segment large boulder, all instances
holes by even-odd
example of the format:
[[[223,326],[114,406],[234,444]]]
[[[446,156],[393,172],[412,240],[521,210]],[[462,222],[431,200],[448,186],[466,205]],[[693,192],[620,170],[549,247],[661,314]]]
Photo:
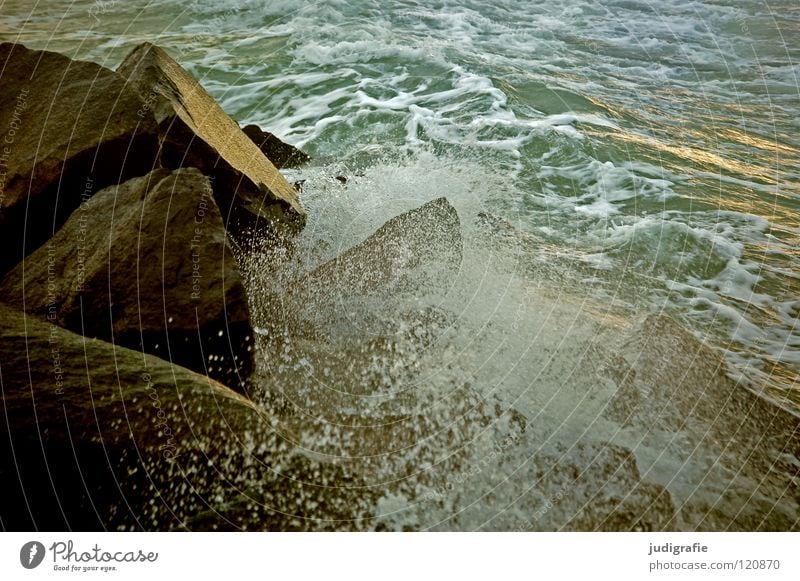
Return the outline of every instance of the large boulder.
[[[0,422],[0,481],[4,482],[0,518],[5,530],[165,530],[254,529],[269,530],[358,528],[373,495],[361,481],[333,465],[316,462],[295,451],[281,425],[243,397],[212,380],[150,356],[77,335],[0,305],[0,383],[3,406]]]
[[[608,417],[625,425],[627,431],[636,432],[637,448],[643,452],[643,456],[677,454],[680,464],[664,468],[656,463],[653,469],[673,491],[684,525],[697,530],[760,530],[783,531],[800,529],[800,495],[798,491],[800,468],[800,416],[731,378],[725,360],[671,317],[659,314],[648,316],[635,324],[628,335],[604,338],[614,352],[613,375],[619,386],[605,413]],[[668,452],[661,437],[664,433],[671,434]]]
[[[270,132],[264,131],[255,124],[250,124],[243,127],[242,130],[259,148],[270,161],[278,168],[291,168],[303,164],[311,159],[306,153],[294,146],[284,142],[279,138]]]
[[[154,482],[164,483],[163,472],[175,473],[174,462],[202,444],[218,441],[208,437],[212,430],[258,422],[258,413],[244,398],[211,380],[170,365],[158,359],[80,336],[26,316],[5,306],[0,306],[0,349],[3,354],[2,378],[4,411],[1,468],[4,483],[3,520],[7,529],[102,529],[121,521],[130,526],[140,519],[143,526],[153,526],[155,515],[162,507],[150,511],[142,495],[157,494]],[[153,483],[143,482],[142,476],[153,478]],[[138,493],[134,481],[145,487]]]
[[[264,398],[281,411],[281,420],[298,435],[300,446],[322,457],[330,457],[362,477],[391,501],[391,510],[377,510],[375,530],[433,529],[534,530],[661,530],[669,527],[676,513],[669,492],[640,473],[632,449],[601,442],[558,446],[547,440],[530,419],[499,399],[483,397],[456,372],[431,374],[418,369],[417,363],[437,356],[428,354],[430,342],[421,337],[425,334],[436,341],[433,320],[410,316],[381,336],[360,342],[329,337],[317,341],[293,338],[289,347],[264,370],[262,384],[275,391]]]
[[[0,202],[0,273],[5,272],[50,237],[80,203],[104,187],[151,171],[157,158],[158,143],[156,122],[136,91],[118,74],[94,63],[75,61],[54,52],[30,50],[20,44],[2,43],[0,47]]]
[[[292,187],[261,151],[194,78],[162,49],[149,43],[143,43],[135,48],[116,69],[144,99],[146,109],[154,114],[160,127],[162,143],[162,163],[171,168],[193,166],[212,177],[218,204],[233,233],[258,231],[282,234],[294,231],[304,224],[305,214]]]
[[[252,332],[244,287],[208,179],[193,167],[177,170],[158,169],[149,174],[103,190],[78,209],[48,243],[7,274],[0,287],[2,298],[27,312],[90,337],[96,337],[161,357],[210,376],[238,390],[253,370]]]
[[[252,305],[255,324],[264,333],[290,336],[315,336],[315,328],[334,325],[341,336],[361,338],[366,331],[364,318],[371,309],[365,307],[366,303],[386,301],[386,294],[416,296],[448,292],[461,268],[463,241],[458,212],[444,196],[392,218],[364,240],[308,272],[301,256],[292,256],[298,263],[284,263],[273,251],[245,253],[240,256],[244,276],[250,289],[259,289]],[[351,315],[352,310],[362,314],[357,324]]]
[[[344,289],[349,293],[368,293],[380,288],[391,287],[405,287],[411,284],[422,287],[434,281],[417,270],[421,267],[431,269],[427,274],[439,278],[443,273],[452,274],[460,265],[463,249],[461,226],[457,212],[447,199],[442,197],[395,217],[387,222],[368,238],[316,269],[295,285],[300,292],[312,292],[316,289],[329,289],[333,286]],[[439,282],[449,283],[452,279],[444,277]]]

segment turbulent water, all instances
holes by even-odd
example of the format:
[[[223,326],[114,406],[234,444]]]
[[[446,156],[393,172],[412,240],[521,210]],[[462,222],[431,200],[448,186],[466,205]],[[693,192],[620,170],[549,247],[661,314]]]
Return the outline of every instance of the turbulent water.
[[[280,306],[302,311],[325,338],[326,356],[315,355],[307,337],[276,342],[266,328],[275,314],[264,297],[287,291],[271,274],[251,283],[254,309],[263,319],[266,354],[277,348],[285,365],[266,364],[262,377],[265,401],[275,400],[273,385],[289,386],[283,404],[328,425],[297,437],[312,454],[346,454],[345,436],[332,434],[347,422],[328,414],[369,417],[386,397],[395,402],[412,389],[419,404],[460,409],[464,384],[486,401],[513,407],[527,418],[527,436],[545,458],[536,463],[511,423],[481,452],[470,453],[437,482],[436,464],[418,443],[391,434],[375,457],[402,457],[404,474],[432,473],[375,500],[389,527],[478,528],[596,527],[591,515],[575,521],[566,507],[594,497],[552,480],[524,510],[515,501],[532,490],[533,469],[566,457],[583,471],[601,441],[634,451],[639,472],[668,489],[675,507],[689,507],[675,520],[645,520],[643,526],[727,527],[731,521],[712,516],[744,501],[731,491],[732,476],[755,479],[731,459],[728,438],[752,438],[730,423],[690,426],[667,422],[646,433],[609,408],[626,405],[619,378],[638,365],[643,378],[669,350],[641,339],[647,314],[668,314],[725,357],[728,377],[784,407],[800,411],[800,84],[800,4],[794,1],[724,0],[401,1],[369,0],[294,1],[90,2],[0,0],[0,37],[114,67],[138,41],[155,41],[186,66],[237,121],[256,123],[312,154],[311,166],[285,172],[289,180],[304,180],[302,201],[310,216],[291,267],[295,276],[340,254],[398,214],[445,195],[458,211],[463,239],[463,260],[444,286],[418,284],[360,298],[342,289]],[[389,482],[400,472],[399,463],[378,462],[371,482]],[[797,526],[796,505],[772,510],[778,526]],[[317,391],[332,384],[362,398],[325,400]],[[633,496],[641,506],[657,507],[659,494],[637,488]],[[704,391],[705,406],[721,405],[714,390]],[[688,359],[672,361],[674,375],[684,374]],[[412,426],[422,441],[430,442],[419,421]],[[789,474],[798,470],[797,458],[784,459]],[[687,446],[715,451],[681,456]],[[669,370],[651,376],[667,382]],[[443,412],[441,426],[453,423]]]

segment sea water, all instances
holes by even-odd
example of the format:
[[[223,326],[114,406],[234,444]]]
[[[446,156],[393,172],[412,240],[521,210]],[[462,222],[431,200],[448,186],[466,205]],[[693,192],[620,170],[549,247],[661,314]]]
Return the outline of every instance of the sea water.
[[[565,0],[558,2],[333,0],[317,2],[240,0],[49,2],[45,5],[9,0],[0,6],[0,39],[57,51],[113,67],[140,41],[157,42],[179,60],[239,123],[255,123],[311,154],[313,163],[284,173],[292,181],[304,180],[301,199],[310,216],[291,267],[298,276],[362,241],[390,218],[444,195],[457,208],[465,253],[457,275],[435,294],[426,287],[358,302],[343,292],[327,307],[338,315],[317,320],[331,342],[346,346],[355,336],[394,337],[389,354],[358,345],[364,364],[357,372],[336,361],[320,368],[299,343],[286,352],[286,368],[268,370],[290,385],[301,377],[337,378],[357,391],[367,369],[377,373],[387,393],[431,390],[436,401],[464,382],[482,397],[518,409],[534,427],[532,441],[549,454],[583,441],[611,442],[634,451],[639,471],[668,488],[676,505],[701,496],[712,513],[729,491],[731,469],[714,452],[687,460],[684,449],[699,444],[676,428],[642,433],[605,413],[619,386],[598,381],[597,369],[614,369],[616,357],[636,342],[636,324],[651,314],[668,314],[726,360],[725,371],[738,387],[764,395],[782,407],[800,411],[800,137],[800,69],[800,5],[793,1]],[[505,464],[485,461],[497,441],[445,479],[470,499],[441,499],[433,485],[422,491],[394,490],[380,498],[381,512],[395,528],[536,528],[528,510],[501,514],[523,492],[531,451],[502,452]],[[554,484],[533,506],[552,506],[553,527],[572,521],[554,515],[577,494]],[[275,293],[280,283],[254,281],[250,299],[260,314],[258,289]],[[304,444],[317,452],[326,446],[318,430]],[[409,461],[430,471],[417,450],[406,451]],[[666,526],[703,526],[696,516]],[[433,333],[422,348],[408,334]],[[436,499],[438,508],[419,508],[418,498]],[[292,405],[322,405],[312,397]],[[419,312],[437,313],[422,324]]]

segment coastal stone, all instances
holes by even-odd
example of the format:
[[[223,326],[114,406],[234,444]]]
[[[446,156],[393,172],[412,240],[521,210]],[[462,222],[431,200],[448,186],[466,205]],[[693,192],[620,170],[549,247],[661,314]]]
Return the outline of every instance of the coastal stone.
[[[151,171],[156,163],[158,148],[157,125],[138,94],[115,72],[93,63],[72,60],[65,56],[47,51],[31,50],[20,44],[2,43],[0,47],[0,208],[0,273],[7,271],[46,240],[82,202],[104,187]]]
[[[170,168],[195,167],[212,178],[215,196],[227,226],[233,235],[243,239],[254,232],[281,235],[294,232],[304,226],[305,214],[292,187],[256,145],[222,109],[198,82],[162,49],[149,43],[143,43],[135,48],[116,69],[144,99],[146,109],[154,114],[161,133],[162,163]]]
[[[462,242],[458,212],[443,198],[391,219],[361,243],[286,286],[287,291],[265,301],[260,291],[255,314],[260,354],[256,396],[297,433],[302,447],[324,458],[331,457],[376,485],[393,510],[378,510],[373,527],[378,530],[482,528],[488,530],[663,530],[672,524],[676,511],[668,491],[640,473],[632,450],[604,442],[560,443],[541,417],[526,417],[509,402],[492,394],[493,385],[474,385],[453,361],[462,344],[450,348],[450,339],[464,335],[460,317],[449,309],[445,294],[461,264]]]
[[[324,264],[302,279],[296,286],[305,290],[335,286],[348,292],[363,293],[390,285],[396,288],[409,285],[409,274],[414,273],[414,285],[424,286],[425,280],[416,269],[421,266],[434,266],[432,274],[452,274],[460,265],[463,249],[460,220],[457,211],[443,196],[391,219],[365,240]]]
[[[272,133],[263,130],[255,124],[243,126],[242,130],[259,148],[270,161],[278,168],[292,168],[302,164],[310,160],[309,156],[298,148],[290,144],[284,142]]]
[[[680,509],[680,519],[696,530],[799,530],[800,498],[797,493],[797,468],[800,464],[800,416],[730,377],[727,363],[720,354],[697,338],[673,318],[661,314],[648,316],[634,324],[622,339],[608,337],[606,343],[616,351],[612,366],[619,389],[606,411],[606,416],[642,433],[637,439],[639,449],[661,450],[665,446],[658,434],[671,434],[670,453],[677,455],[683,465],[682,478],[689,479],[682,490],[676,488],[673,492]],[[671,489],[673,476],[665,471],[664,485]]]
[[[95,337],[160,357],[209,376],[233,388],[241,390],[253,367],[252,336],[247,300],[239,271],[208,179],[193,167],[176,170],[158,169],[149,174],[103,190],[75,211],[54,237],[5,277],[0,287],[4,300],[44,319],[90,337]]]
[[[0,444],[0,478],[4,484],[0,515],[4,530],[291,530],[359,528],[372,495],[361,481],[333,465],[316,462],[294,451],[291,435],[253,403],[214,381],[154,357],[81,336],[0,305],[0,351],[3,355],[0,379],[3,401]]]
[[[564,496],[572,494],[582,500],[559,508],[560,518],[569,518],[568,523],[558,528],[576,531],[643,531],[670,530],[675,528],[676,511],[668,489],[641,477],[635,455],[630,449],[608,443],[594,444],[581,443],[573,449],[564,450],[562,455],[555,464],[563,472],[569,472],[567,466],[571,464],[574,479],[560,486]],[[550,477],[555,476],[556,471],[552,470]]]
[[[275,264],[282,260],[273,253],[254,252],[241,256],[242,269],[248,288],[258,288],[258,298],[252,305],[254,325],[275,336],[311,337],[315,335],[314,328],[334,325],[341,336],[361,338],[365,332],[369,310],[363,308],[363,303],[371,298],[380,302],[388,292],[392,301],[399,294],[448,292],[461,264],[463,245],[461,226],[457,211],[445,198],[439,198],[391,219],[363,241],[309,272],[298,276],[292,267],[275,269]],[[382,319],[375,319],[375,333],[381,334]],[[358,324],[349,314],[353,309],[360,312]]]

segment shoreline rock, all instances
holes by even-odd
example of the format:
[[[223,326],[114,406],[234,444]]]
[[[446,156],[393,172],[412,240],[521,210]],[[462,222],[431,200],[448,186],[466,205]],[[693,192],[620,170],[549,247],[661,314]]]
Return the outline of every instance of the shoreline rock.
[[[685,448],[683,461],[690,465],[695,450],[701,449],[713,459],[713,465],[702,470],[686,497],[676,499],[683,520],[701,524],[704,530],[798,530],[800,499],[797,495],[797,469],[800,464],[800,417],[792,411],[783,408],[728,377],[726,363],[720,354],[704,344],[677,321],[665,314],[648,316],[636,324],[628,338],[608,337],[607,344],[614,345],[617,392],[605,411],[606,415],[627,426],[636,426],[644,436],[637,437],[641,446],[646,447],[651,434],[659,431],[675,434]],[[715,478],[708,477],[712,470],[718,471]]]
[[[407,530],[415,522],[439,531],[465,526],[481,523],[488,530],[654,530],[666,529],[676,513],[669,491],[639,472],[633,450],[604,441],[541,445],[546,439],[540,421],[523,416],[512,404],[464,381],[468,376],[449,367],[432,374],[425,360],[442,355],[437,348],[459,324],[458,317],[444,307],[434,306],[453,282],[461,265],[463,246],[459,215],[444,197],[391,219],[364,240],[287,286],[290,291],[279,296],[286,302],[268,301],[272,312],[256,314],[261,354],[257,395],[300,435],[302,446],[323,457],[331,457],[377,484],[395,510],[376,513],[375,530]],[[534,516],[523,522],[501,514],[513,499],[515,510]],[[424,293],[434,290],[434,304],[425,301]],[[557,500],[569,495],[572,502],[559,505]],[[496,513],[497,520],[480,517]],[[268,322],[284,323],[270,329]]]
[[[212,180],[217,203],[229,232],[240,241],[254,234],[282,237],[303,228],[305,221],[305,212],[298,200],[294,189],[256,145],[221,108],[199,83],[162,49],[149,43],[143,43],[132,50],[117,69],[118,74],[126,78],[130,86],[138,91],[147,108],[155,117],[161,136],[161,161],[166,167],[175,168],[190,166],[198,168]]]
[[[95,337],[154,355],[209,376],[241,392],[254,367],[253,335],[244,285],[207,178],[194,168],[174,170],[159,169],[149,174],[103,190],[73,214],[51,240],[5,276],[0,286],[0,294],[6,302],[88,337]]]
[[[462,260],[463,246],[460,221],[457,212],[445,197],[441,197],[393,218],[386,222],[364,241],[344,251],[336,257],[317,268],[298,282],[301,293],[318,288],[340,287],[352,292],[367,292],[386,285],[401,286],[406,285],[405,277],[421,265],[434,264],[437,276],[445,273],[443,269],[456,270]],[[445,280],[443,284],[449,284],[449,280]]]
[[[295,451],[291,435],[250,401],[208,378],[153,357],[80,336],[56,326],[35,320],[0,304],[0,352],[4,353],[0,376],[4,409],[0,423],[0,477],[4,484],[0,515],[5,530],[265,530],[360,529],[373,500],[358,478],[331,464],[314,461]],[[318,517],[306,518],[305,506],[319,506]]]
[[[284,142],[272,133],[262,130],[258,125],[250,124],[242,127],[242,130],[264,154],[278,169],[287,168],[294,168],[307,162],[311,159],[309,155],[293,145]]]
[[[421,289],[428,291],[445,291],[452,284],[461,265],[463,242],[458,212],[443,196],[392,218],[365,239],[308,272],[297,273],[295,266],[286,265],[289,258],[258,250],[241,255],[240,262],[247,288],[258,289],[259,300],[252,304],[254,325],[269,334],[312,337],[316,335],[315,328],[321,323],[328,325],[333,318],[340,321],[339,332],[346,335],[353,326],[342,306],[377,296],[389,288],[398,291]],[[363,330],[354,330],[358,337]]]
[[[148,173],[158,164],[158,135],[155,120],[137,93],[115,72],[94,63],[73,60],[55,52],[31,50],[20,44],[2,43],[0,47],[0,133],[3,137],[0,147],[0,246],[4,247],[0,260],[0,274],[7,271],[46,241],[81,203],[106,186]]]

